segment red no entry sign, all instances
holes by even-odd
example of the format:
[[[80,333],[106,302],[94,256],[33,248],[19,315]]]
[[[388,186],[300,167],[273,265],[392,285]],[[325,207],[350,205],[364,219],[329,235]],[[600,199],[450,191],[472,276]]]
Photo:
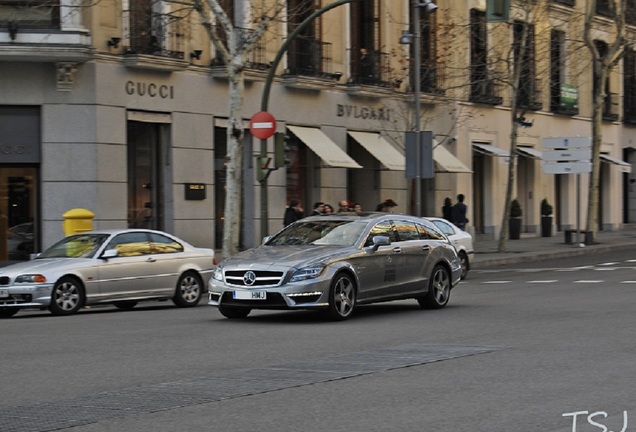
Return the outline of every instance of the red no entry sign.
[[[276,121],[273,115],[268,112],[262,111],[253,115],[250,121],[249,126],[250,131],[255,138],[264,139],[268,139],[275,133],[276,129]]]

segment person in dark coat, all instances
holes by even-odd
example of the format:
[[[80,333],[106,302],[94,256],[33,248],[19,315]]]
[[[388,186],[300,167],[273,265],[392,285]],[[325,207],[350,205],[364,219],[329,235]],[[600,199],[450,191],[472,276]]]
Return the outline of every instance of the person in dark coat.
[[[284,214],[284,219],[283,223],[285,227],[292,223],[304,217],[304,211],[301,205],[299,200],[295,199],[292,199]]]
[[[451,198],[450,197],[446,197],[444,201],[444,204],[442,208],[442,212],[443,218],[450,222],[452,222],[452,207],[453,207]]]
[[[465,227],[468,222],[466,215],[467,211],[467,207],[464,203],[464,195],[460,193],[457,197],[458,202],[452,207],[452,216],[451,218],[453,223],[458,227],[463,230],[465,230]]]

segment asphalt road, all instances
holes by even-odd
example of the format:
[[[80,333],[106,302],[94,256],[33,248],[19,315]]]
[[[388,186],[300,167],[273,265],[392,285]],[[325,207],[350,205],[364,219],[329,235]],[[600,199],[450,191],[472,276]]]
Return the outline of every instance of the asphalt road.
[[[468,279],[455,289],[445,310],[422,311],[414,300],[360,307],[353,318],[343,323],[324,322],[317,314],[302,312],[253,312],[247,320],[225,320],[215,309],[203,305],[189,310],[173,308],[169,303],[152,304],[124,312],[111,308],[90,309],[71,317],[53,317],[44,312],[21,312],[12,319],[0,321],[0,339],[3,396],[0,400],[0,428],[2,432],[64,430],[76,432],[135,431],[442,431],[491,432],[530,431],[575,432],[602,431],[625,432],[635,428],[629,416],[636,418],[634,307],[636,303],[636,250],[492,268],[471,272]]]

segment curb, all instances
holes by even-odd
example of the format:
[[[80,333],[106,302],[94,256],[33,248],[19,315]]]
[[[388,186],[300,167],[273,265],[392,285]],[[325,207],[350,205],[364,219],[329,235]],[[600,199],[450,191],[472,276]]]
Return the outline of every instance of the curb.
[[[479,259],[475,259],[471,264],[471,269],[477,269],[483,267],[490,267],[511,264],[515,264],[523,262],[533,262],[565,257],[569,257],[585,255],[592,253],[604,252],[636,248],[636,244],[630,243],[618,244],[613,245],[607,244],[600,244],[588,246],[581,248],[573,248],[570,250],[563,250],[547,252],[505,252],[499,255],[504,255],[508,254],[512,256],[507,256]],[[490,253],[484,253],[485,256]]]

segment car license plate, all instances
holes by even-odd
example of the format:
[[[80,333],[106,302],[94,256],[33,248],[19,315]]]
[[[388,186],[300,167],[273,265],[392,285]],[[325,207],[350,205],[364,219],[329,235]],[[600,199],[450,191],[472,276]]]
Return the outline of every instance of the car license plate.
[[[244,290],[240,291],[233,291],[233,298],[239,300],[266,300],[267,296],[267,292],[260,290]]]
[[[0,298],[8,298],[9,296],[9,291],[6,289],[0,289]]]

